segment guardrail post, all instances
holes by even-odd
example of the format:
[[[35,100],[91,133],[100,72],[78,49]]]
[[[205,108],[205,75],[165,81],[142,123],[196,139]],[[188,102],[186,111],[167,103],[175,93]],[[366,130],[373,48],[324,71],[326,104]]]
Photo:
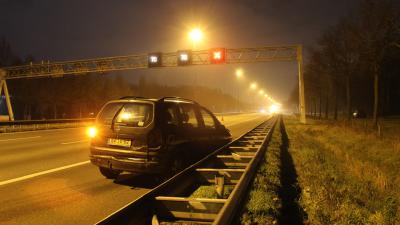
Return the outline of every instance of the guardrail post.
[[[224,190],[224,182],[225,180],[223,175],[217,175],[216,174],[215,179],[216,190],[218,198],[223,198]]]
[[[150,224],[155,225],[160,225],[160,223],[156,214],[154,214],[152,218],[152,223]]]

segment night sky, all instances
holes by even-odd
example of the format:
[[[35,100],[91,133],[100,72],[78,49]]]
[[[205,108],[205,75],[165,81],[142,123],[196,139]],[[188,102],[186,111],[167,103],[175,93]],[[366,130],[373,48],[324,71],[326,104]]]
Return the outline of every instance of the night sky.
[[[305,1],[295,0],[201,1],[148,1],[65,0],[0,0],[0,36],[4,36],[10,43],[15,53],[22,57],[32,54],[37,61],[43,60],[58,61],[144,53],[156,51],[168,52],[192,47],[187,35],[189,28],[200,26],[205,31],[205,40],[196,46],[196,49],[207,49],[211,47],[226,47],[231,48],[294,44],[303,44],[306,48],[315,44],[321,34],[358,5],[360,1],[340,0],[333,1],[325,0],[313,0]],[[286,100],[297,81],[297,68],[295,63],[269,63],[217,66],[201,66],[186,68],[126,71],[122,72],[129,80],[136,81],[140,75],[147,75],[148,80],[167,85],[192,84],[206,85],[235,95],[239,89],[242,99],[249,95],[248,85],[250,81],[255,81],[277,100],[282,101]],[[239,83],[234,76],[234,70],[239,67],[243,69],[246,80]]]

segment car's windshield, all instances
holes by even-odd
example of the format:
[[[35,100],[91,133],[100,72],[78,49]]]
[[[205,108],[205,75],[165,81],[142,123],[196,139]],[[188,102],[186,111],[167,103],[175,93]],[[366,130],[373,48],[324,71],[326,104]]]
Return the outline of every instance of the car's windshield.
[[[121,125],[136,127],[144,127],[151,123],[153,118],[153,105],[149,103],[111,103],[106,105],[100,113],[98,117],[97,122],[105,124],[111,124],[114,118],[114,123]]]

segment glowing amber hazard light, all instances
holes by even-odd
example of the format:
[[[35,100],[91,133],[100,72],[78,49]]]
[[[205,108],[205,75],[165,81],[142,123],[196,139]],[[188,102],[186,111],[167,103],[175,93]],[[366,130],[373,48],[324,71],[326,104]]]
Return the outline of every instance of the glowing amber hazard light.
[[[91,138],[97,137],[96,136],[98,132],[96,127],[89,127],[87,130],[87,135]]]

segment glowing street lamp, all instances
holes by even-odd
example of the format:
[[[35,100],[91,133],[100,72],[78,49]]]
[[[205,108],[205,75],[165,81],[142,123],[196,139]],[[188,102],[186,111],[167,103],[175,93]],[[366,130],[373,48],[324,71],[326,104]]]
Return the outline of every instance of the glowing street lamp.
[[[126,121],[132,119],[133,117],[134,116],[130,113],[124,112],[125,113],[121,113],[120,117],[122,121]]]
[[[201,41],[203,37],[203,33],[200,28],[193,28],[189,33],[188,35],[190,40],[191,40],[193,45],[196,43],[200,42]]]
[[[243,70],[241,69],[236,69],[236,72],[235,73],[237,78],[241,78],[243,75]]]
[[[252,83],[250,86],[251,89],[255,90],[257,88],[257,84],[256,83]]]
[[[200,42],[203,38],[203,33],[201,29],[197,27],[189,31],[188,36],[192,43],[192,50],[195,50],[196,46],[196,43]],[[195,80],[197,81],[197,75],[194,71]],[[196,99],[196,91],[194,91],[194,96]],[[190,58],[190,62],[191,64],[191,60]],[[194,86],[196,87],[196,83]],[[189,62],[188,63],[189,65]]]
[[[264,91],[263,90],[259,90],[259,94],[262,95],[263,95]]]

